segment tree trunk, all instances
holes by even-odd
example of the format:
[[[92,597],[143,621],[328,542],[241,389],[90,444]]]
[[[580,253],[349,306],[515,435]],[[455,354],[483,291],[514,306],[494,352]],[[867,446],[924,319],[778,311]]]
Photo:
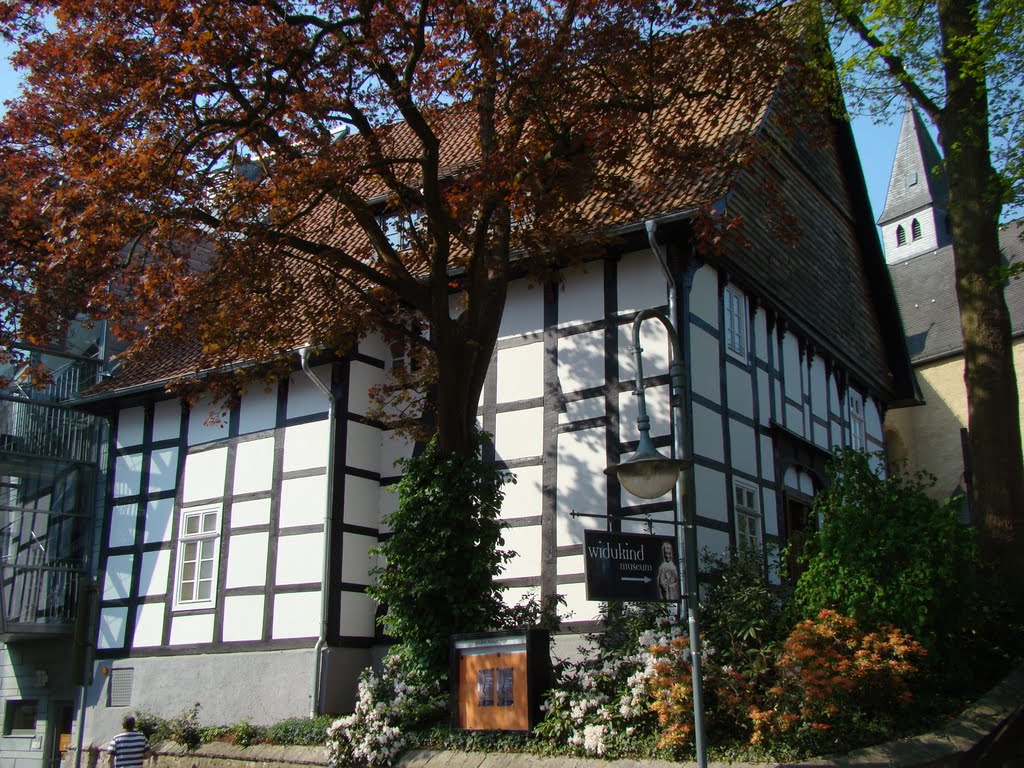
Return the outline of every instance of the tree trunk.
[[[1002,260],[999,246],[1000,180],[990,161],[987,94],[983,72],[979,76],[956,41],[970,40],[976,37],[977,3],[960,0],[939,0],[939,12],[946,71],[947,100],[940,119],[940,142],[944,151],[950,190],[950,215],[955,256],[956,281],[964,349],[972,477],[972,503],[983,556],[993,567],[1009,597],[1024,607],[1024,570],[1020,566],[1022,518],[1024,514],[1024,471],[1019,423],[1019,399],[1012,355],[1010,323],[1001,281],[996,276]]]

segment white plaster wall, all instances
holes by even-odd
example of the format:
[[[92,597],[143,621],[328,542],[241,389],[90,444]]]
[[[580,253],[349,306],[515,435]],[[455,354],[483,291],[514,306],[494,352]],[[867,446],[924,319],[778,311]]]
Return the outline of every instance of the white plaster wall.
[[[874,439],[876,442],[881,443],[883,439],[883,430],[879,407],[874,398],[865,398],[864,403],[864,409],[865,427],[866,435]]]
[[[229,414],[228,410],[223,403],[215,403],[209,395],[199,398],[190,410],[188,418],[188,445],[196,445],[226,438],[228,434]]]
[[[140,596],[159,596],[167,593],[172,551],[167,549],[143,552],[138,589]]]
[[[496,414],[494,443],[497,456],[506,461],[515,459],[539,456],[543,453],[543,408],[540,407]]]
[[[667,301],[667,285],[656,257],[651,250],[646,249],[624,255],[619,261],[617,267],[617,308],[620,313],[634,312],[647,308],[666,305]]]
[[[341,635],[372,637],[375,633],[375,615],[377,603],[364,593],[348,592],[341,592],[340,631]]]
[[[557,441],[558,481],[556,508],[557,512],[557,537],[558,547],[582,543],[582,531],[584,527],[598,527],[598,521],[591,518],[573,518],[569,515],[574,511],[586,513],[603,512],[606,507],[606,477],[603,472],[605,465],[605,440],[603,428],[558,434]]]
[[[349,475],[345,478],[344,489],[344,521],[348,524],[376,528],[379,523],[380,512],[379,508],[381,492],[378,482],[357,476]]]
[[[146,512],[144,536],[144,543],[148,544],[153,543],[170,541],[173,512],[174,500],[170,498],[148,501]]]
[[[232,491],[234,495],[266,491],[270,490],[273,477],[274,437],[239,442],[236,447],[236,457]]]
[[[829,449],[829,431],[827,427],[816,422],[813,425],[813,442],[820,447],[825,449]]]
[[[668,332],[663,324],[656,319],[648,319],[641,324],[639,338],[642,355],[643,372],[645,378],[667,374],[669,369],[671,349]],[[636,380],[635,357],[632,350],[633,341],[632,324],[617,327],[617,359],[620,381],[627,382]]]
[[[223,497],[224,492],[227,452],[227,447],[191,453],[186,457],[184,474],[182,502],[187,504],[198,501]]]
[[[121,449],[141,444],[143,440],[144,416],[144,408],[140,406],[121,410],[118,415],[118,420],[116,438],[116,448]]]
[[[730,410],[752,419],[754,415],[753,406],[753,393],[751,375],[746,371],[734,365],[726,364],[726,375],[728,406]]]
[[[138,606],[136,613],[136,621],[132,643],[132,648],[144,647],[161,646],[165,611],[165,603],[147,603]]]
[[[812,358],[809,375],[810,385],[811,404],[813,415],[823,419],[828,417],[828,395],[825,366],[821,358],[816,355]]]
[[[510,284],[505,307],[502,317],[499,333],[500,338],[519,336],[538,329],[544,310],[543,304],[544,292],[540,286],[530,286],[526,279],[516,281]]]
[[[225,597],[222,631],[223,642],[261,640],[263,631],[264,595],[238,595]]]
[[[198,614],[179,614],[172,617],[171,622],[169,645],[186,645],[208,643],[213,641],[214,613]]]
[[[275,383],[261,387],[254,384],[246,391],[241,400],[239,411],[239,432],[243,435],[250,434],[273,428],[276,423],[278,384]]]
[[[313,583],[321,583],[323,576],[323,534],[319,532],[284,536],[279,537],[277,544],[277,552],[275,581],[276,585],[289,585]]]
[[[154,406],[153,441],[157,442],[164,440],[175,440],[180,438],[182,410],[181,400],[173,399],[157,402]]]
[[[720,363],[719,340],[700,328],[693,325],[690,329],[690,359],[688,363],[692,389],[695,394],[705,397],[715,404],[721,404]]]
[[[226,589],[264,585],[266,581],[269,532],[255,532],[248,534],[236,534],[229,537],[228,544],[228,557],[226,577]]]
[[[766,435],[760,435],[761,476],[764,481],[774,481],[775,475],[773,444],[771,437]]]
[[[726,522],[728,518],[726,503],[728,497],[724,473],[699,465],[695,465],[693,471],[695,500],[698,515],[710,519]]]
[[[387,476],[393,471],[389,463],[382,461],[381,438],[380,431],[373,427],[368,426],[359,422],[351,421],[347,425],[348,436],[345,454],[347,465],[373,472],[379,472]]]
[[[124,646],[125,632],[128,607],[107,607],[102,609],[100,613],[97,646],[100,649],[120,648]]]
[[[671,411],[670,388],[666,385],[645,387],[645,402],[650,424],[650,437],[655,438],[671,434]],[[620,439],[624,442],[639,440],[639,430],[637,426],[637,417],[639,409],[639,401],[633,390],[620,392],[618,396],[620,431]]]
[[[785,396],[798,402],[802,401],[803,389],[802,391],[803,373],[797,338],[791,334],[787,333],[783,341],[782,358],[785,380]]]
[[[128,454],[119,456],[115,460],[113,494],[114,498],[138,495],[141,491],[141,474],[143,458],[142,454]]]
[[[603,417],[605,413],[605,407],[603,395],[575,401],[565,402],[564,411],[558,414],[559,424],[570,424],[578,421]]]
[[[310,592],[288,593],[275,595],[273,610],[272,635],[274,639],[317,637],[319,633],[319,618],[321,610],[321,599],[320,590]]]
[[[762,514],[764,519],[766,535],[779,535],[778,522],[778,518],[775,493],[768,490],[764,489],[762,493]]]
[[[135,541],[138,504],[114,506],[111,511],[109,538],[109,547],[133,546]]]
[[[768,362],[768,352],[767,317],[766,311],[762,308],[756,309],[753,324],[753,331],[754,335],[753,346],[756,358],[764,362]]]
[[[287,427],[284,434],[284,446],[283,471],[288,472],[326,466],[329,437],[329,424],[328,420],[323,420]]]
[[[720,415],[698,403],[694,402],[692,406],[692,430],[694,441],[694,455],[721,462],[725,460],[722,428],[722,420]]]
[[[753,476],[757,475],[757,443],[754,430],[745,424],[733,419],[729,419],[731,460],[734,468]]]
[[[152,451],[149,469],[149,493],[153,494],[175,490],[177,481],[178,450],[175,446]]]
[[[705,265],[695,272],[690,297],[690,311],[715,329],[719,328],[719,288],[718,273],[712,267]]]
[[[767,427],[771,420],[771,384],[768,371],[757,369],[757,380],[759,411],[759,424],[763,427]]]
[[[377,431],[374,443],[367,445],[366,450],[372,451],[375,446],[379,446],[379,465],[381,474],[386,477],[398,474],[398,469],[395,464],[396,460],[411,458],[415,446],[409,439],[393,432],[382,433]],[[352,427],[351,423],[349,429],[351,437]]]
[[[597,261],[563,271],[564,280],[558,302],[558,325],[562,327],[577,323],[601,320],[604,316],[604,283],[603,262]]]
[[[540,554],[541,526],[521,526],[523,527],[507,528],[501,533],[506,544],[501,548],[515,553],[516,557],[504,565],[501,578],[512,578],[539,576],[541,571]]]
[[[376,564],[375,559],[370,556],[370,549],[378,544],[375,537],[362,535],[348,532],[344,534],[342,545],[342,570],[341,577],[343,582],[366,585],[373,582],[368,573]]]
[[[389,356],[387,347],[383,339],[379,333],[371,332],[358,342],[358,348],[359,353],[378,360],[387,360]]]
[[[109,557],[106,564],[102,595],[102,600],[106,601],[124,599],[130,597],[131,577],[133,562],[133,555],[128,554]]]
[[[557,374],[561,391],[567,394],[604,385],[604,333],[600,331],[592,331],[559,338],[557,342]]]
[[[329,408],[329,403],[326,397],[307,376],[305,372],[299,371],[290,376],[286,409],[286,418],[291,419],[316,414],[326,414]],[[331,382],[331,369],[328,364],[311,368],[313,374],[330,390]]]
[[[543,393],[544,344],[539,342],[522,346],[499,350],[497,354],[497,402],[502,403],[524,400],[541,397]]]
[[[232,504],[230,528],[239,528],[243,527],[269,524],[272,501],[268,498],[243,501],[237,501]]]
[[[509,519],[542,515],[543,502],[542,487],[543,468],[539,466],[529,466],[515,469],[516,483],[503,486],[505,495],[502,505],[502,519]]]
[[[369,394],[369,388],[378,385],[385,379],[385,372],[379,368],[357,360],[353,360],[349,368],[348,407],[350,412],[365,416],[371,407],[371,400]]]

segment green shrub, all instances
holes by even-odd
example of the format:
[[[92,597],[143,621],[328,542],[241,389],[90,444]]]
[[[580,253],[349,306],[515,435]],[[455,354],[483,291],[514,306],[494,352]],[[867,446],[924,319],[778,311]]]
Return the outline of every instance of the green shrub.
[[[250,746],[264,740],[266,728],[254,725],[247,719],[246,719],[232,725],[226,730],[230,735],[233,743],[240,746]]]
[[[481,456],[485,436],[480,436],[473,456],[440,454],[435,437],[420,454],[402,462],[403,478],[397,485],[400,505],[385,521],[392,533],[373,553],[382,555],[387,565],[373,571],[378,583],[366,590],[372,598],[388,607],[382,622],[387,633],[403,641],[408,661],[440,675],[447,674],[449,638],[452,634],[485,630],[496,625],[504,607],[495,578],[512,555],[499,549],[503,543],[500,513],[504,484],[515,480]]]
[[[287,745],[318,746],[325,743],[327,730],[333,719],[330,715],[320,715],[313,718],[294,718],[277,722],[265,728],[264,739],[267,743]]]
[[[972,531],[959,522],[956,502],[940,503],[926,496],[926,476],[920,474],[907,478],[895,474],[885,477],[871,467],[871,456],[859,451],[848,450],[838,453],[831,466],[831,486],[815,500],[814,510],[821,518],[821,529],[808,538],[801,561],[806,567],[797,584],[795,598],[804,619],[814,617],[823,609],[832,609],[857,620],[862,626],[875,629],[892,624],[910,633],[938,657],[959,639],[960,632],[971,624],[976,557]]]
[[[133,713],[136,720],[136,729],[144,735],[151,744],[169,740],[171,739],[168,721],[150,712],[142,710]]]
[[[201,707],[198,701],[186,708],[168,722],[169,737],[173,741],[183,746],[189,751],[193,751],[199,747],[202,742],[202,730],[198,718],[198,712]]]

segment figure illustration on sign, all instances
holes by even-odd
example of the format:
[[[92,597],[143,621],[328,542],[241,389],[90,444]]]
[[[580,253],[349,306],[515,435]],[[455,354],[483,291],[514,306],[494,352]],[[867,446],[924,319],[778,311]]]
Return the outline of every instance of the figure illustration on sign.
[[[665,541],[662,545],[662,556],[663,560],[659,566],[657,574],[657,582],[660,595],[663,600],[676,601],[680,600],[679,573],[674,560],[674,549],[670,541]]]

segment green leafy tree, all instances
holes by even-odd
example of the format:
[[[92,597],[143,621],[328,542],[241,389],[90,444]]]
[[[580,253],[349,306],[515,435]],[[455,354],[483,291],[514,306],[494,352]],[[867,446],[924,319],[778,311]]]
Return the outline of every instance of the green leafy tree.
[[[822,0],[833,38],[833,48],[843,59],[844,87],[858,109],[882,114],[907,98],[936,124],[949,184],[949,216],[955,255],[956,288],[961,317],[973,478],[971,489],[983,554],[996,566],[1001,585],[1019,605],[1024,605],[1024,570],[1019,567],[1024,521],[1024,470],[1019,423],[1019,400],[1012,356],[1010,323],[1000,275],[999,219],[1004,203],[1020,203],[1024,194],[1024,114],[1019,107],[1024,78],[1024,5],[1017,0],[930,0],[910,5],[899,0]]]
[[[385,519],[392,533],[375,551],[387,562],[375,571],[378,583],[368,589],[369,594],[388,608],[382,622],[387,633],[402,640],[407,660],[420,668],[446,675],[449,637],[453,633],[481,631],[491,628],[503,613],[503,603],[494,579],[512,555],[502,549],[500,512],[504,485],[515,479],[481,457],[484,438],[478,434],[476,450],[470,455],[442,453],[435,438],[420,454],[402,462],[403,479],[398,483],[399,507]]]
[[[870,455],[849,449],[833,459],[831,486],[815,500],[814,512],[821,517],[821,529],[808,539],[801,559],[807,567],[796,585],[795,599],[804,618],[811,619],[827,608],[853,618],[865,628],[874,629],[892,625],[910,633],[932,652],[944,649],[943,643],[955,642],[960,630],[968,626],[974,592],[973,577],[976,559],[973,531],[959,523],[956,499],[941,503],[927,496],[924,477],[885,476],[873,469]]]

